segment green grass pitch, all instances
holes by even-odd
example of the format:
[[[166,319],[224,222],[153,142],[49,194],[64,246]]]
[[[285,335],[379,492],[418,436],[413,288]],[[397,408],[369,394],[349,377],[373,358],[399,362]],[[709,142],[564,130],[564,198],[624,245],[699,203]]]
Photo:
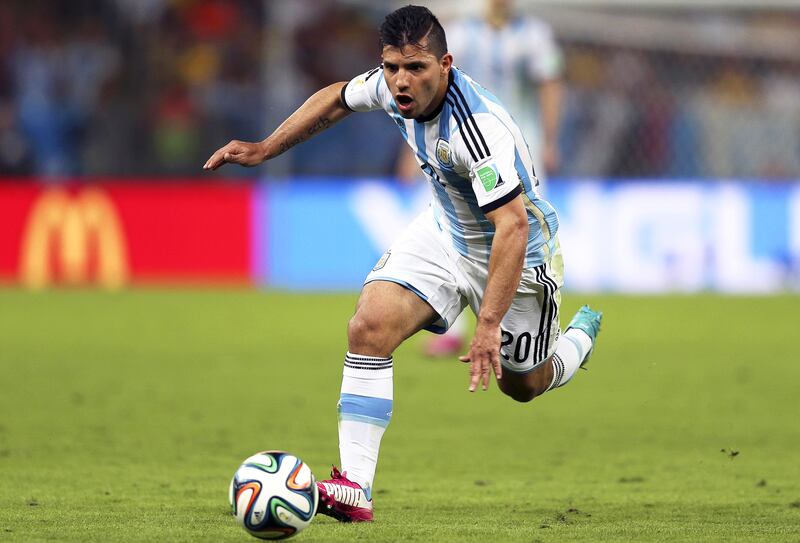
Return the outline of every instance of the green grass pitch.
[[[384,439],[375,487],[376,522],[370,525],[344,525],[318,517],[298,541],[553,541],[800,541],[800,358],[797,354],[799,297],[569,297],[564,300],[562,326],[583,300],[605,311],[604,329],[588,372],[581,371],[570,385],[526,404],[514,403],[495,389],[469,395],[467,368],[456,361],[430,361],[419,356],[421,335],[395,352],[395,415]],[[25,292],[0,289],[0,541],[252,541],[228,513],[227,486],[240,460],[261,449],[282,448],[303,457],[321,479],[338,459],[336,413],[347,322],[356,300],[353,295],[297,295],[241,290],[136,290],[112,294],[88,291]]]

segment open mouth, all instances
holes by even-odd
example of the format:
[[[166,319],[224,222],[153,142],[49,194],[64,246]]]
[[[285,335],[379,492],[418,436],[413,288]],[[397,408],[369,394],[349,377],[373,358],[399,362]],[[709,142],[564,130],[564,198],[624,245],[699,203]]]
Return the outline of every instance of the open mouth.
[[[402,94],[398,94],[395,98],[399,108],[403,110],[406,110],[410,108],[414,101],[412,97]]]

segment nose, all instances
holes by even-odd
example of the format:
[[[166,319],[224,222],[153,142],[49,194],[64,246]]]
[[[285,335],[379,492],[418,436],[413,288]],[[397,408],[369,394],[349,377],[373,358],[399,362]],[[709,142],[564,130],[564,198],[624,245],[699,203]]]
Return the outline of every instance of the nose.
[[[409,86],[409,81],[408,74],[407,70],[399,69],[395,81],[399,91],[400,90],[407,89]]]

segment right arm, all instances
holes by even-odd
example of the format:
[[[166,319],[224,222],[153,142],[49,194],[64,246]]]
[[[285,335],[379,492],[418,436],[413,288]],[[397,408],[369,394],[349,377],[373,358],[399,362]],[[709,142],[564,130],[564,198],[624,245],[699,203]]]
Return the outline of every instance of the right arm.
[[[314,94],[269,136],[261,142],[252,143],[234,140],[217,150],[204,165],[204,170],[215,170],[226,163],[233,163],[245,166],[255,166],[287,151],[296,145],[313,137],[345,117],[351,112],[341,101],[341,93],[347,82],[339,82],[324,88]]]

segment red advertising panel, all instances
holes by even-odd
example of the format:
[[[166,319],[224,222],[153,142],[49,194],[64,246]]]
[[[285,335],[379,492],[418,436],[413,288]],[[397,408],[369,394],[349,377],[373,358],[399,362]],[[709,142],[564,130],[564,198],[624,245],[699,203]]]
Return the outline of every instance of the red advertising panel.
[[[30,184],[0,183],[0,280],[39,288],[51,285],[98,285],[112,288],[132,283],[220,283],[251,283],[251,187],[247,185],[225,185],[193,183],[137,183],[125,182],[88,185],[37,186]]]

